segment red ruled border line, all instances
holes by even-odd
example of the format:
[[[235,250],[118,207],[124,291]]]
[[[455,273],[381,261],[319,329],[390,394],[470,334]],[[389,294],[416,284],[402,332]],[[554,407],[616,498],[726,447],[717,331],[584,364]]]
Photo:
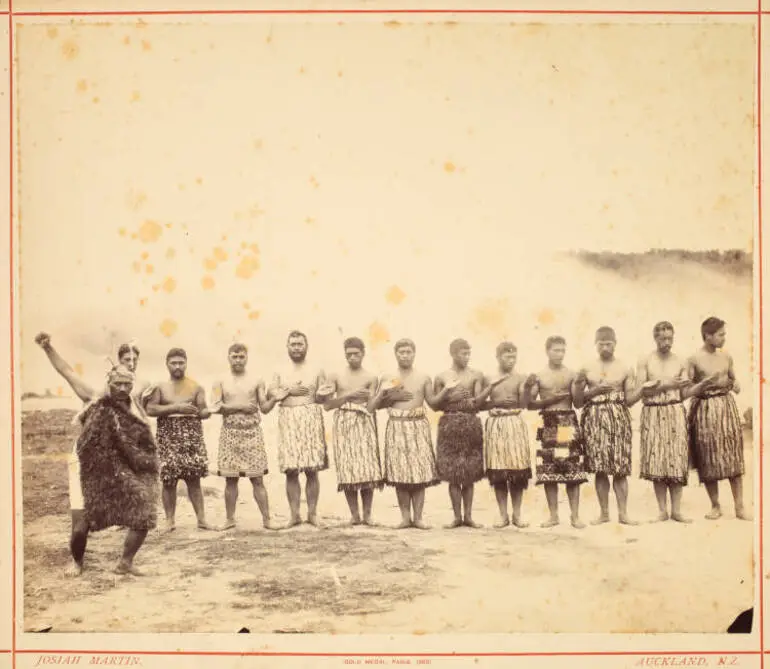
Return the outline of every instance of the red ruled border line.
[[[306,15],[341,14],[364,15],[400,14],[428,15],[437,14],[450,14],[467,15],[471,14],[530,15],[586,15],[651,16],[757,16],[758,12],[750,10],[718,11],[678,10],[574,10],[542,9],[446,9],[436,8],[434,9],[253,9],[186,10],[66,11],[26,11],[12,12],[14,16],[61,17],[116,16],[163,16],[186,15],[283,15],[302,14]]]
[[[762,192],[763,187],[762,142],[762,78],[763,74],[762,39],[763,17],[762,0],[757,0],[758,8],[757,33],[757,62],[756,66],[757,88],[756,92],[757,98],[757,180],[758,184],[757,199],[757,241],[759,250],[758,255],[758,306],[759,328],[758,358],[759,378],[759,463],[759,566],[759,609],[758,616],[760,635],[760,668],[764,669],[765,664],[764,621],[765,600],[764,595],[764,545],[763,515],[764,507],[763,482],[764,441],[763,418],[764,355],[763,342],[763,250],[762,243],[763,239]]]
[[[14,136],[15,127],[14,118],[15,97],[14,56],[14,47],[13,0],[8,0],[9,84],[9,206],[9,274],[10,308],[9,324],[10,332],[10,391],[11,395],[10,410],[11,442],[11,502],[12,562],[11,572],[12,610],[11,621],[12,669],[16,668],[17,592],[17,557],[16,536],[17,532],[16,517],[16,438],[15,419],[16,415],[15,392],[15,304],[14,287],[15,283],[14,240],[14,205],[15,201],[14,158],[15,147]]]
[[[455,652],[433,653],[424,652],[404,653],[373,652],[369,653],[354,652],[346,653],[339,652],[329,653],[316,652],[202,651],[141,651],[111,650],[50,650],[16,649],[15,654],[119,655],[152,656],[233,656],[300,657],[560,657],[583,656],[710,656],[717,655],[744,656],[761,655],[760,651],[652,651],[616,651],[548,652]]]

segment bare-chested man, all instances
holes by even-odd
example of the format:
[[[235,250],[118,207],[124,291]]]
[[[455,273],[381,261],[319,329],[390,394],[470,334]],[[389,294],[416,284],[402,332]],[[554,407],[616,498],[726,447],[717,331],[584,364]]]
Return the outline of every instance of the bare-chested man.
[[[693,355],[688,364],[688,376],[694,384],[686,391],[692,398],[689,420],[691,448],[700,480],[705,484],[712,507],[706,518],[712,520],[720,518],[722,514],[719,501],[718,484],[720,480],[728,479],[732,489],[736,518],[749,521],[751,517],[745,510],[743,500],[744,448],[742,426],[736,403],[732,393],[740,393],[740,387],[735,377],[733,359],[729,354],[722,350],[726,337],[724,320],[711,316],[702,323],[701,332],[704,343],[703,347]]]
[[[211,413],[207,407],[204,388],[187,376],[187,353],[181,348],[171,348],[166,357],[166,364],[170,377],[168,381],[159,384],[152,389],[147,406],[148,415],[157,418],[157,438],[161,467],[160,475],[163,486],[162,497],[166,520],[166,532],[174,531],[178,480],[185,480],[188,496],[196,515],[198,528],[204,530],[215,530],[206,520],[203,495],[200,480],[208,475],[208,456],[203,435],[202,420],[208,419]]]
[[[683,390],[689,386],[686,362],[673,353],[674,327],[669,321],[663,321],[656,324],[652,330],[657,349],[643,358],[638,365],[636,386],[633,392],[626,395],[627,403],[630,407],[641,398],[643,405],[640,418],[640,478],[652,481],[659,508],[658,521],[674,520],[685,523],[691,522],[681,512],[682,491],[688,480],[689,458],[686,411],[683,402]],[[671,498],[671,515],[668,511],[668,494]]]
[[[351,513],[351,525],[374,525],[371,513],[375,489],[382,489],[383,483],[375,418],[366,403],[374,396],[377,386],[377,377],[364,368],[365,345],[359,337],[346,338],[343,347],[348,367],[340,374],[329,375],[327,382],[329,392],[324,407],[327,411],[336,410],[334,418],[334,447],[338,484],[338,492],[343,490]],[[363,520],[359,509],[358,496],[360,491]]]
[[[77,441],[68,459],[69,491],[71,518],[71,528],[70,547],[73,563],[66,571],[67,575],[76,576],[81,575],[90,527],[85,517],[85,505],[81,482],[81,470],[80,461],[77,451]],[[100,397],[107,394],[108,388],[95,388],[84,382],[54,348],[49,333],[39,333],[34,340],[42,348],[54,368],[65,380],[79,399],[86,405],[95,401]],[[118,362],[134,374],[139,358],[139,349],[132,345],[123,343],[118,350]],[[141,399],[148,387],[147,383],[132,382],[132,410],[139,416],[146,419]],[[75,420],[80,424],[81,413]]]
[[[395,374],[381,376],[377,392],[368,404],[371,412],[383,407],[389,409],[384,441],[384,475],[386,484],[395,487],[402,520],[397,529],[413,527],[420,529],[430,529],[423,519],[425,488],[440,484],[432,442],[430,425],[426,416],[425,403],[435,410],[451,390],[447,386],[438,394],[434,393],[433,381],[429,376],[414,369],[415,345],[411,339],[402,339],[396,342],[394,349],[398,368]]]
[[[524,491],[532,477],[530,447],[527,427],[521,416],[522,409],[526,409],[530,401],[530,391],[536,380],[535,375],[525,376],[516,372],[517,348],[510,342],[501,342],[496,351],[498,366],[497,374],[487,380],[486,385],[491,385],[496,379],[502,379],[491,391],[485,407],[489,412],[485,425],[485,465],[487,478],[494,489],[500,513],[500,521],[493,527],[502,528],[511,524],[508,512],[508,498],[510,493],[513,525],[523,529],[529,525],[521,519],[521,508]]]
[[[573,408],[573,398],[575,374],[564,365],[566,350],[566,340],[560,336],[550,336],[546,342],[548,365],[537,375],[531,391],[529,409],[539,409],[543,420],[543,427],[538,430],[537,440],[541,442],[541,448],[537,450],[536,482],[544,486],[550,517],[540,525],[547,528],[559,525],[558,500],[558,483],[565,483],[571,514],[571,525],[578,530],[586,526],[579,518],[579,486],[587,481],[584,459],[585,451],[577,416]]]
[[[307,522],[319,528],[317,506],[320,490],[318,472],[328,468],[328,457],[322,407],[318,404],[327,398],[316,393],[326,380],[322,371],[311,367],[307,360],[308,344],[306,335],[298,331],[292,331],[287,338],[289,365],[273,378],[272,388],[287,392],[287,396],[281,401],[278,413],[278,451],[280,471],[286,475],[286,489],[291,515],[287,528],[301,524],[300,509],[301,490],[299,476],[304,471],[306,478],[306,494],[308,510]]]
[[[485,403],[492,388],[486,385],[483,373],[468,367],[471,351],[470,343],[463,339],[456,339],[450,344],[449,351],[452,358],[452,367],[435,377],[434,394],[440,394],[446,387],[450,389],[437,407],[443,412],[438,425],[436,456],[437,460],[437,471],[440,479],[449,483],[449,493],[455,519],[446,527],[450,529],[462,526],[477,528],[482,526],[473,521],[472,512],[474,484],[484,477],[483,430],[481,421],[477,414],[481,406]]]
[[[580,370],[574,382],[574,403],[577,408],[582,408],[581,430],[587,453],[586,470],[595,474],[595,486],[601,514],[592,524],[609,523],[609,493],[611,476],[618,509],[618,520],[621,524],[636,525],[628,516],[628,477],[631,473],[632,439],[631,417],[626,401],[627,394],[632,394],[635,386],[634,369],[615,358],[617,337],[613,328],[604,326],[597,330],[595,340],[598,356],[597,360]]]
[[[236,526],[235,515],[240,477],[248,477],[252,485],[254,498],[261,513],[264,528],[275,529],[270,519],[268,495],[262,479],[268,474],[268,463],[265,447],[260,412],[267,414],[272,410],[276,403],[287,396],[287,391],[272,389],[268,394],[263,380],[247,373],[248,351],[244,344],[234,342],[228,350],[230,374],[213,385],[211,412],[222,414],[222,425],[219,442],[217,474],[226,478],[225,491],[226,523],[223,529],[230,529]]]

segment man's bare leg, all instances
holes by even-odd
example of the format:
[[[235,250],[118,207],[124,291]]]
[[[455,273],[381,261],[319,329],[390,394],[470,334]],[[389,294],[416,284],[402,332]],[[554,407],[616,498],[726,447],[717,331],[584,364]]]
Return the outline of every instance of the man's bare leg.
[[[408,490],[400,486],[396,486],[396,492],[398,504],[402,517],[402,521],[395,529],[405,529],[412,526],[411,509],[411,496]]]
[[[223,528],[225,530],[233,528],[236,526],[235,517],[236,506],[239,492],[239,479],[231,477],[226,478],[225,491],[226,522]]]
[[[472,511],[474,492],[474,483],[470,483],[462,487],[462,497],[464,512],[463,523],[466,527],[475,528],[481,528],[482,526],[474,522],[472,516]]]
[[[462,510],[461,506],[462,502],[462,490],[460,485],[451,483],[449,485],[449,494],[454,516],[453,522],[446,526],[446,529],[453,529],[462,526]]]
[[[361,524],[361,520],[358,499],[358,492],[355,490],[345,490],[344,493],[350,511],[351,517],[350,525],[357,525]]]
[[[704,484],[712,506],[711,510],[705,517],[706,519],[713,520],[719,519],[722,516],[721,509],[719,502],[719,498],[718,481],[706,481]]]
[[[671,498],[671,506],[672,510],[671,517],[675,521],[683,523],[691,523],[692,521],[681,514],[681,504],[683,489],[683,485],[679,483],[671,483],[669,486]]]
[[[372,488],[361,490],[361,496],[363,516],[363,522],[365,525],[372,526],[376,525],[372,518],[372,510],[374,494],[374,489]]]
[[[133,566],[133,560],[136,554],[141,547],[147,535],[148,530],[129,530],[124,541],[124,547],[123,554],[114,571],[118,574],[131,574],[137,576],[145,575]]]
[[[547,482],[543,484],[546,498],[549,510],[549,519],[540,524],[542,528],[550,528],[559,524],[558,499],[558,484],[551,482]]]
[[[306,471],[306,493],[308,512],[308,523],[319,528],[317,517],[317,506],[320,493],[320,484],[317,471]]]
[[[177,480],[172,483],[166,482],[163,483],[162,496],[162,500],[165,514],[166,522],[165,532],[171,532],[175,530],[175,516],[177,496]]]
[[[290,519],[286,529],[293,527],[297,525],[301,524],[300,509],[301,488],[299,478],[299,472],[286,472],[286,489],[287,497],[290,509]]]
[[[580,484],[576,483],[568,483],[566,486],[566,491],[570,507],[571,515],[571,525],[576,529],[581,529],[585,528],[585,524],[580,520],[579,515]]]
[[[276,529],[270,519],[269,503],[268,496],[262,477],[251,477],[251,481],[253,489],[253,496],[262,516],[263,522],[263,527],[267,529]]]
[[[669,520],[668,505],[667,506],[668,486],[666,483],[661,481],[653,481],[653,486],[655,495],[659,509],[659,514],[656,520],[659,522],[663,522]],[[672,514],[674,510],[673,491],[672,493]]]
[[[496,483],[493,484],[495,495],[499,510],[500,516],[500,521],[492,526],[498,529],[506,527],[510,524],[508,513],[508,485],[507,481]]]
[[[591,523],[595,525],[606,523],[610,521],[609,512],[609,495],[610,485],[609,478],[606,474],[600,473],[596,473],[595,478],[595,486],[597,497],[600,507],[600,514],[598,518]]]
[[[509,487],[512,504],[512,524],[521,529],[528,527],[529,523],[522,520],[521,517],[521,511],[524,489],[524,485],[519,483],[509,482]]]
[[[206,530],[214,530],[216,529],[205,520],[205,508],[203,495],[199,478],[192,478],[185,481],[187,486],[188,496],[194,510],[197,520],[197,525],[199,529]]]
[[[413,510],[414,518],[413,524],[416,528],[424,530],[430,529],[428,525],[422,520],[425,498],[425,488],[420,488],[420,489],[412,491],[411,496],[411,501]]]
[[[78,576],[82,573],[84,557],[86,548],[89,530],[85,518],[85,511],[80,509],[73,509],[71,512],[72,525],[70,541],[70,551],[74,562],[65,570],[65,574],[69,576]]]
[[[615,493],[618,510],[618,522],[622,524],[633,526],[639,523],[629,518],[627,509],[628,499],[628,483],[627,476],[613,476],[613,488]]]
[[[738,519],[745,520],[751,520],[751,517],[745,510],[743,499],[743,480],[742,476],[738,476],[729,479],[732,491],[736,516]]]

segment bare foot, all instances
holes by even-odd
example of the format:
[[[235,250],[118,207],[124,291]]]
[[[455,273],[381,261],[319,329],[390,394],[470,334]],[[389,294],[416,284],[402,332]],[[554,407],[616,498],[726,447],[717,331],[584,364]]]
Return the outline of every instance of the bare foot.
[[[671,517],[674,521],[687,524],[692,522],[692,520],[685,517],[679,513],[673,513],[672,512]]]
[[[631,519],[627,516],[621,516],[618,520],[619,523],[625,525],[632,526],[636,526],[640,524],[638,522]]]
[[[516,528],[523,529],[529,527],[530,523],[525,521],[523,521],[520,519],[515,519],[511,522]]]
[[[601,514],[599,517],[592,521],[591,522],[592,525],[599,525],[611,522],[608,514]]]
[[[312,526],[318,529],[323,529],[324,527],[318,520],[316,516],[308,516],[307,522]]]
[[[445,529],[454,529],[462,526],[463,525],[463,521],[459,519],[456,519],[449,524],[444,526]]]
[[[263,528],[268,530],[275,531],[282,529],[270,520],[265,520],[267,521],[263,521]]]
[[[421,520],[416,520],[413,522],[413,526],[418,529],[423,530],[429,530],[431,526],[429,526]]]
[[[738,510],[736,510],[736,518],[740,520],[749,521],[753,520],[752,516],[742,509]]]
[[[541,528],[551,528],[559,525],[560,522],[558,518],[551,518],[541,523]]]
[[[199,521],[197,525],[198,529],[206,531],[220,531],[220,529],[212,525],[206,521]]]
[[[468,518],[463,521],[463,525],[470,528],[475,529],[481,529],[483,526],[473,521],[472,518]]]
[[[114,569],[114,573],[121,575],[126,575],[143,576],[146,574],[139,570],[130,563],[127,563],[121,560]]]
[[[164,534],[170,533],[176,530],[175,521],[167,521],[165,526],[163,530],[162,530]]]
[[[369,527],[379,527],[378,523],[371,518],[365,518],[362,522],[363,522],[363,524]]]
[[[501,529],[507,527],[510,523],[509,519],[507,518],[502,518],[499,522],[494,524],[493,528],[497,529]]]
[[[78,577],[82,574],[83,566],[74,561],[64,570],[64,574],[69,577]]]
[[[669,520],[669,514],[666,512],[660,512],[657,518],[650,522],[665,522]]]
[[[402,520],[402,522],[394,529],[407,529],[412,527],[412,522],[409,520]]]
[[[710,520],[716,520],[722,517],[721,509],[717,508],[713,508],[709,513],[705,515],[705,519]]]
[[[288,523],[283,529],[288,529],[301,525],[302,521],[299,517],[294,517],[296,518],[291,518]]]
[[[572,519],[571,522],[572,527],[576,529],[583,529],[586,527],[585,523],[584,523],[578,519]]]
[[[221,531],[225,531],[236,528],[236,524],[234,520],[227,520],[225,524],[221,529]]]

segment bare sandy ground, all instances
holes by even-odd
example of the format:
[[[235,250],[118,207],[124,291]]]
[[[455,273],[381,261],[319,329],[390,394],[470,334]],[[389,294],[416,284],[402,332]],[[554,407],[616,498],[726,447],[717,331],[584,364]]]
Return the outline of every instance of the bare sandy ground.
[[[85,572],[81,579],[65,578],[69,524],[64,463],[71,441],[61,418],[49,412],[25,414],[24,473],[24,630],[33,631],[51,627],[51,632],[236,632],[244,626],[254,633],[289,632],[323,633],[572,632],[722,632],[753,600],[753,524],[734,520],[728,484],[722,490],[726,518],[714,523],[704,520],[708,499],[694,472],[684,496],[684,512],[696,521],[691,525],[643,522],[639,527],[620,527],[617,523],[575,531],[566,523],[549,531],[537,527],[547,512],[542,491],[532,485],[525,495],[524,516],[533,524],[526,530],[490,528],[497,518],[494,497],[486,481],[476,486],[475,517],[486,529],[440,529],[451,517],[446,485],[428,490],[425,515],[433,531],[391,530],[399,518],[394,491],[388,488],[375,496],[375,513],[381,528],[343,528],[348,512],[342,493],[337,493],[333,469],[322,474],[320,512],[328,529],[318,530],[306,525],[286,532],[263,531],[248,482],[241,482],[237,530],[225,533],[198,532],[188,500],[180,493],[177,531],[170,535],[152,532],[137,559],[146,577],[119,577],[110,573],[122,545],[123,531],[111,529],[91,536]],[[636,471],[631,481],[631,514],[641,521],[651,521],[657,512],[651,484],[639,480]],[[287,510],[282,477],[275,471],[266,478],[274,519],[285,523]],[[205,480],[209,519],[224,522],[223,481],[213,476]],[[582,488],[581,511],[585,521],[595,517],[598,509],[592,484]],[[747,500],[753,487],[751,434],[746,434]],[[561,499],[562,521],[569,519],[566,498]],[[129,598],[140,605],[125,606]]]

